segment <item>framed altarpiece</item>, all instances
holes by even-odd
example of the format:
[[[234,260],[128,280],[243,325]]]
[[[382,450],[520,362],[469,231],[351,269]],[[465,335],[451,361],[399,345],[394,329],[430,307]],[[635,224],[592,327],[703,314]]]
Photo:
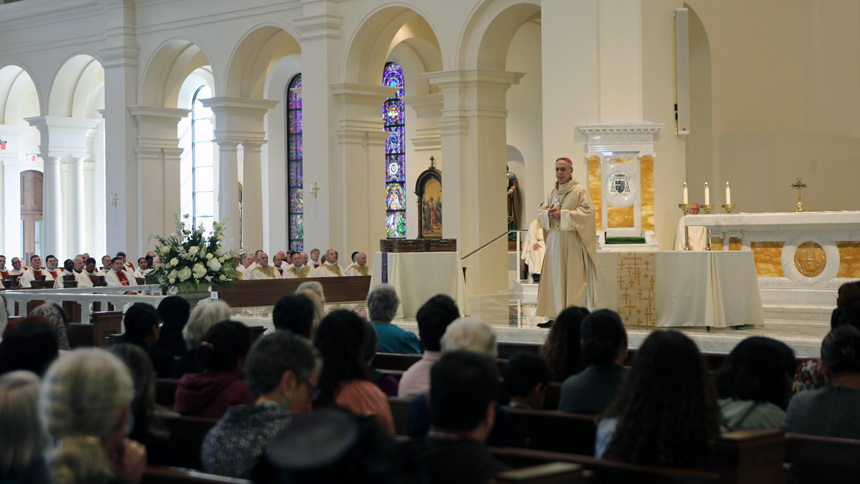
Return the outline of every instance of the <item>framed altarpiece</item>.
[[[415,192],[417,196],[418,208],[418,238],[442,239],[442,197],[441,172],[431,162],[431,167],[420,174],[417,180]]]

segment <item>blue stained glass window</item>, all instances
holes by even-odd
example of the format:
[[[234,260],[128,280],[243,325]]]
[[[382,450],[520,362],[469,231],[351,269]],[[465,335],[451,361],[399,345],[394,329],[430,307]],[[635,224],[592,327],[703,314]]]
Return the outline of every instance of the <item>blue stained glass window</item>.
[[[385,163],[386,173],[386,226],[388,238],[406,238],[405,188],[405,123],[405,105],[402,99],[405,94],[405,77],[402,67],[392,61],[385,65],[383,73],[383,86],[394,87],[398,88],[394,96],[384,102],[382,108],[382,115],[384,123],[384,128],[389,134],[385,147],[386,157]]]
[[[303,251],[303,139],[302,116],[302,101],[301,96],[296,90],[302,87],[301,73],[293,77],[286,90],[285,97],[286,140],[287,172],[287,189],[288,237],[290,250]]]

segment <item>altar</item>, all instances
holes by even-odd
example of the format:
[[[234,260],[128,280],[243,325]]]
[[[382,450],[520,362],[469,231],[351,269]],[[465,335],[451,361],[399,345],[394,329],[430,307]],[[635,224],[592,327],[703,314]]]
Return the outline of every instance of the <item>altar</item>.
[[[444,294],[452,297],[457,304],[462,315],[470,315],[466,291],[465,281],[458,252],[401,252],[376,252],[374,260],[370,285],[371,289],[382,282],[393,285],[402,301],[395,318],[415,318],[417,311],[429,299],[438,294]]]

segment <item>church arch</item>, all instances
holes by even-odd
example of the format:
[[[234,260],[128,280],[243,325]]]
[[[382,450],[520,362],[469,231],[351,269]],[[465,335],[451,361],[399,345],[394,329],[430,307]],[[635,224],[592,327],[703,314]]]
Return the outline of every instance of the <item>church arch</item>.
[[[720,175],[721,167],[716,161],[714,144],[713,123],[711,55],[710,43],[706,29],[700,17],[689,5],[683,5],[689,10],[689,59],[690,89],[690,132],[685,138],[686,179],[691,186],[701,186],[706,182],[714,183],[714,180],[723,179]]]
[[[192,96],[188,96],[185,104],[180,103],[180,92],[187,78],[196,71],[206,71],[211,79],[210,84],[213,93],[219,92],[209,57],[197,42],[184,38],[172,38],[159,46],[144,68],[139,96],[139,103],[144,106],[179,108],[186,107]]]
[[[226,96],[256,98],[264,98],[268,93],[266,88],[270,76],[274,69],[274,64],[281,59],[291,56],[300,56],[301,48],[296,35],[287,31],[283,27],[270,25],[256,28],[243,37],[230,57],[228,65],[224,91]],[[280,99],[279,95],[271,99]]]
[[[476,8],[469,20],[466,24],[459,44],[458,67],[462,69],[484,69],[505,70],[506,59],[509,46],[517,30],[525,23],[540,15],[540,0],[503,0],[494,2],[485,2]]]
[[[9,65],[0,69],[0,125],[27,125],[23,118],[39,115],[41,103],[39,92],[29,71],[17,65]]]
[[[79,118],[95,118],[99,117],[96,109],[104,108],[104,70],[100,62],[89,54],[79,54],[68,59],[59,69],[53,81],[48,102],[47,111],[48,115]]]

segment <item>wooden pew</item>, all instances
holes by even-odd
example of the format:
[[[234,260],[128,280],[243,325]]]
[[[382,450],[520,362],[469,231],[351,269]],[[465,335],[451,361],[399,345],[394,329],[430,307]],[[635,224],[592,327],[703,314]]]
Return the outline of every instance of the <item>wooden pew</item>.
[[[511,418],[517,439],[517,447],[521,448],[578,454],[585,455],[593,455],[596,430],[596,424],[592,415],[583,415],[551,410],[533,410],[513,408],[506,408]]]
[[[339,303],[365,301],[369,290],[371,276],[356,276],[354,277],[307,278],[268,280],[234,281],[234,288],[222,288],[218,290],[219,298],[232,307],[245,307],[268,306],[274,305],[282,296],[294,293],[300,284],[309,281],[319,281],[323,286],[327,303]]]
[[[175,394],[179,379],[161,378],[157,378],[155,381],[155,397],[156,403],[172,410],[175,400]]]
[[[860,475],[860,444],[860,440],[816,436],[797,434],[786,434],[786,455],[785,460],[787,467],[788,481],[794,483],[806,483],[826,480],[830,482],[854,482]]]
[[[227,477],[204,473],[197,470],[175,467],[147,466],[140,484],[252,484],[249,480]]]
[[[588,478],[582,466],[578,464],[559,462],[553,462],[545,464],[506,471],[498,475],[494,481],[498,484],[512,484],[516,483],[529,484],[577,484],[586,482]]]
[[[389,403],[392,413],[395,425],[395,430],[397,435],[404,436],[408,435],[407,428],[408,428],[409,406],[411,400],[406,398],[394,397],[389,397]]]
[[[201,469],[200,453],[205,434],[219,421],[215,419],[182,416],[174,413],[157,413],[158,417],[164,424],[170,434],[168,440],[177,457],[178,464],[182,467],[193,469]]]
[[[67,334],[70,346],[73,349],[79,347],[96,347],[103,348],[108,345],[108,336],[121,333],[122,322],[123,314],[120,310],[113,312],[99,312],[93,313],[90,324],[76,323],[69,323],[67,329]]]

